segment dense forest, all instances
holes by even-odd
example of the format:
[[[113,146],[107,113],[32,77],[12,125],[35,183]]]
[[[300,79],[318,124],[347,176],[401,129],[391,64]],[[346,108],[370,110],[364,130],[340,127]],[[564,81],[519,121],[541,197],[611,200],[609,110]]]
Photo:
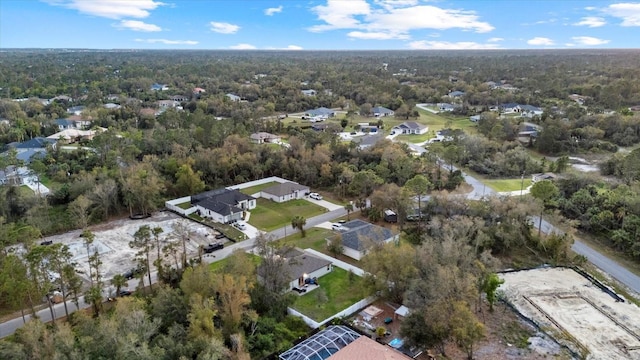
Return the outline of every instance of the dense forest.
[[[194,51],[3,51],[0,60],[0,171],[5,176],[22,165],[52,192],[44,198],[6,181],[0,187],[0,305],[8,310],[33,310],[47,292],[46,270],[57,265],[71,294],[93,300],[96,319],[79,313],[53,328],[31,321],[9,342],[0,342],[0,358],[94,359],[114,358],[257,359],[284,350],[308,330],[300,320],[285,314],[291,299],[281,294],[280,263],[262,260],[274,276],[269,287],[256,282],[256,265],[240,252],[216,272],[186,261],[173,270],[157,265],[162,284],[103,310],[99,258],[93,259],[90,290],[81,288],[64,248],[37,246],[43,236],[81,229],[127,215],[151,213],[161,208],[165,200],[277,175],[334,195],[342,201],[352,201],[371,222],[381,221],[384,208],[397,210],[403,245],[374,251],[361,262],[370,275],[365,285],[389,301],[408,304],[416,310],[402,331],[411,343],[445,352],[445,343],[455,343],[468,352],[484,335],[483,325],[472,310],[494,300],[498,269],[541,264],[576,264],[585,260],[570,253],[571,235],[537,235],[529,216],[540,214],[592,234],[630,258],[640,260],[640,151],[634,148],[640,140],[640,71],[640,53],[629,50],[364,52]],[[455,104],[446,124],[447,140],[432,144],[418,157],[407,143],[383,139],[368,147],[340,139],[337,132],[356,132],[364,123],[387,135],[399,121],[420,121],[423,114],[415,104]],[[464,190],[464,176],[454,165],[492,179],[529,177],[535,173],[554,172],[561,175],[555,183],[541,182],[526,201],[494,197],[471,201],[447,194]],[[62,118],[86,124],[97,132],[90,138],[50,141],[40,155],[23,161],[15,144],[58,133]],[[341,115],[319,131],[297,116],[317,107],[332,108]],[[600,175],[571,172],[568,155],[600,156]],[[544,111],[532,117],[506,116],[495,110],[508,103],[537,106]],[[252,143],[250,135],[261,131],[280,135],[287,146]],[[259,248],[267,260],[287,249],[269,246],[265,240]],[[371,113],[375,105],[396,111],[392,118],[377,118]],[[537,126],[536,134],[523,141],[520,133],[525,122]],[[15,243],[26,246],[25,259],[4,250]],[[453,120],[466,122],[477,114],[477,125],[456,127]],[[154,235],[148,231],[135,235],[150,241]],[[419,214],[420,221],[405,222],[409,214]],[[460,319],[455,327],[442,325],[452,318]],[[431,194],[430,201],[412,201]],[[454,100],[452,91],[464,94]],[[301,92],[314,89],[313,97]]]

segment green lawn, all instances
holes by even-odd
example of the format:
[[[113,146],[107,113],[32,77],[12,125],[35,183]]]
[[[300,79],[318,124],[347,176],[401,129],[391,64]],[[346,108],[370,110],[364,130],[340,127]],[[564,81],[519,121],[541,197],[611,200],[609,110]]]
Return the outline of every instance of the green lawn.
[[[396,137],[397,140],[405,142],[416,143],[421,143],[435,137],[435,136],[433,131],[427,131],[426,133],[422,134],[404,135],[400,135]]]
[[[176,206],[182,209],[188,209],[192,207],[191,203],[189,202],[186,202],[178,204]]]
[[[307,219],[323,213],[328,210],[305,200],[292,200],[282,203],[278,203],[267,199],[259,198],[257,201],[257,207],[251,211],[249,223],[261,230],[270,231],[280,228],[290,223],[294,216],[301,216]]]
[[[223,268],[229,260],[229,258],[228,257],[221,260],[214,262],[210,263],[209,266],[210,270],[214,271],[215,272]],[[262,259],[260,256],[249,253],[245,253],[251,260],[254,265],[258,266],[260,263]]]
[[[326,238],[334,234],[331,230],[315,227],[307,229],[306,233],[306,237],[302,238],[299,232],[293,234],[289,234],[286,238],[281,239],[276,242],[280,245],[284,245],[301,248],[302,249],[310,248],[322,252],[327,253],[326,248]]]
[[[348,271],[334,267],[332,272],[318,279],[320,287],[310,292],[296,298],[296,300],[291,307],[316,321],[321,321],[341,311],[362,299],[370,295],[363,290],[362,279],[358,276],[353,276],[350,282]]]
[[[34,196],[35,194],[36,193],[32,190],[26,185],[21,185],[19,189],[20,194],[23,196]]]
[[[252,194],[260,192],[262,190],[277,184],[279,183],[275,181],[271,182],[246,188],[238,190],[242,193],[248,195],[252,195]]]
[[[498,192],[502,192],[515,191],[527,188],[532,182],[531,177],[525,177],[524,182],[524,186],[521,178],[511,179],[482,179],[481,181],[485,184],[493,189]]]

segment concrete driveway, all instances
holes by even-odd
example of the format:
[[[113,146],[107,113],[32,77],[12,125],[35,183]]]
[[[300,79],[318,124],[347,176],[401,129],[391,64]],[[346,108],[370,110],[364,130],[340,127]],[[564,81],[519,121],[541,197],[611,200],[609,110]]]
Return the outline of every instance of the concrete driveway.
[[[326,200],[316,200],[309,197],[305,197],[306,200],[315,204],[323,207],[330,211],[338,210],[339,209],[343,209],[344,207],[345,206],[341,205],[334,204]]]

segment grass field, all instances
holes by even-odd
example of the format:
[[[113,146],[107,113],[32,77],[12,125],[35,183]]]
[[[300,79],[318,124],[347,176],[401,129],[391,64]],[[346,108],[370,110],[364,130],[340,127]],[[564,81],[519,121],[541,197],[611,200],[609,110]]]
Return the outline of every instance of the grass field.
[[[229,259],[228,257],[226,258],[209,264],[209,269],[215,272],[221,269],[228,263]],[[257,266],[259,265],[262,259],[260,256],[248,253],[244,254],[250,258],[252,263]]]
[[[362,286],[362,279],[358,276],[352,276],[351,281],[347,271],[340,268],[334,267],[332,272],[318,279],[320,287],[302,296],[297,297],[295,303],[291,306],[296,310],[317,321],[321,321],[333,315],[371,294],[364,292]]]
[[[434,132],[430,131],[428,131],[424,134],[404,135],[399,135],[395,138],[400,141],[414,143],[421,143],[435,137]]]
[[[267,199],[259,198],[257,201],[257,207],[251,211],[249,223],[261,230],[270,231],[280,228],[290,223],[294,216],[301,216],[307,219],[314,216],[324,213],[326,209],[305,200],[292,200],[282,203],[278,203]]]
[[[255,193],[259,192],[262,190],[277,184],[279,183],[275,181],[271,182],[246,188],[238,190],[242,193],[247,195],[251,195]]]
[[[289,234],[286,238],[281,239],[276,242],[280,245],[283,245],[301,248],[304,249],[309,248],[326,253],[326,238],[332,235],[333,231],[321,228],[314,227],[307,229],[306,236],[307,237],[301,238],[299,231],[293,234]]]
[[[498,192],[504,192],[515,191],[527,188],[532,182],[531,178],[524,178],[524,186],[521,178],[517,178],[515,179],[482,179],[481,181],[485,184],[493,189]]]

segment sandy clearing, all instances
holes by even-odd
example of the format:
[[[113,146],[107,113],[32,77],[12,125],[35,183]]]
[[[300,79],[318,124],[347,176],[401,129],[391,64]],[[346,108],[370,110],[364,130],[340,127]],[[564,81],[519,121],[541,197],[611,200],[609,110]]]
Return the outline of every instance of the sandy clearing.
[[[519,312],[532,320],[562,343],[568,346],[578,353],[589,353],[587,359],[613,360],[618,359],[640,359],[640,308],[629,302],[618,302],[611,296],[601,290],[587,279],[571,269],[559,268],[547,268],[500,274],[505,281],[501,288],[509,302],[514,305]]]
[[[159,227],[163,229],[160,239],[162,244],[178,241],[173,235],[173,226],[179,221],[184,221],[190,232],[190,241],[186,244],[189,257],[197,256],[199,245],[204,245],[213,240],[213,230],[196,222],[188,220],[170,212],[158,212],[149,218],[140,220],[122,219],[94,226],[89,228],[95,235],[95,242],[100,248],[102,264],[102,271],[104,279],[110,279],[115,275],[126,271],[135,266],[135,259],[137,250],[130,247],[129,242],[133,240],[133,235],[142,225],[148,225],[152,228]],[[84,276],[88,281],[88,258],[84,249],[83,240],[80,229],[74,231],[49,237],[44,240],[51,240],[55,243],[62,243],[68,245],[73,252],[78,265],[78,269],[85,272]],[[157,258],[157,253],[154,248],[151,253],[151,263]],[[173,261],[171,258],[165,261]]]

